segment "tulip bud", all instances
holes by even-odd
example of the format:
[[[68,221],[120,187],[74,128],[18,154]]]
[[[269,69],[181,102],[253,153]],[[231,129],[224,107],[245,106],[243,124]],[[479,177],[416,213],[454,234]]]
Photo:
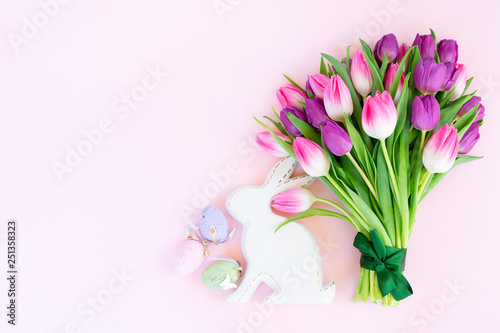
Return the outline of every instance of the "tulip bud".
[[[451,39],[442,39],[437,45],[437,49],[439,57],[440,62],[447,62],[456,63],[458,59],[458,45],[456,41]]]
[[[397,111],[390,94],[386,90],[381,94],[378,90],[374,97],[368,96],[365,101],[362,112],[362,126],[364,130],[370,137],[383,140],[390,136],[393,132],[397,123]]]
[[[416,46],[417,45],[421,55],[422,60],[423,59],[434,59],[435,53],[435,47],[434,40],[432,36],[433,35],[421,35],[417,34],[414,41],[412,46]]]
[[[287,132],[294,136],[298,136],[302,135],[302,134],[299,129],[296,128],[289,119],[287,114],[285,113],[289,112],[298,118],[304,121],[305,122],[307,122],[307,118],[303,111],[302,111],[295,107],[291,106],[286,106],[280,113],[280,119]]]
[[[479,126],[477,122],[474,122],[464,134],[459,143],[459,146],[458,153],[463,154],[467,154],[475,145],[480,138],[479,130]]]
[[[320,129],[321,127],[325,125],[326,121],[328,120],[328,116],[322,104],[315,100],[311,99],[306,99],[306,113],[307,121],[310,125],[316,129]]]
[[[428,131],[434,129],[438,125],[440,117],[440,110],[439,103],[436,98],[432,95],[422,95],[415,97],[412,103],[411,118],[411,122],[414,127],[422,131]]]
[[[473,96],[464,104],[462,106],[458,111],[457,114],[458,117],[461,117],[467,113],[471,110],[477,105],[480,104],[481,100],[481,97],[479,96]]]
[[[474,96],[471,98],[458,110],[457,115],[458,119],[470,111],[477,105],[479,105],[477,110],[479,111],[477,116],[476,117],[475,121],[477,121],[483,118],[485,114],[485,110],[484,106],[480,103],[482,98],[478,96]]]
[[[328,77],[322,74],[314,74],[316,75],[308,76],[308,80],[307,83],[310,88],[312,93],[317,97],[322,99],[324,98],[324,94],[326,87],[330,80]]]
[[[460,73],[460,70],[457,70],[454,64],[450,62],[446,62],[444,63],[445,67],[445,79],[441,88],[439,89],[442,91],[447,91],[451,89],[455,84]]]
[[[392,34],[385,35],[377,42],[373,51],[376,58],[381,62],[383,61],[385,54],[387,54],[387,61],[390,63],[396,60],[398,56],[399,48],[396,36]]]
[[[361,96],[366,97],[371,92],[373,85],[373,77],[369,67],[363,55],[362,51],[358,50],[354,52],[351,61],[350,74],[352,82],[356,90]]]
[[[274,138],[269,132],[265,131],[259,133],[254,137],[258,145],[266,151],[275,156],[282,157],[290,156],[289,154]],[[278,137],[285,141],[290,141],[290,139],[286,136],[281,133],[275,132]]]
[[[277,97],[283,109],[287,106],[292,106],[300,109],[304,106],[299,102],[305,102],[306,95],[303,91],[296,87],[290,84],[287,84],[277,90]]]
[[[458,132],[451,124],[445,124],[434,133],[428,141],[423,152],[423,163],[428,172],[433,173],[443,173],[449,171],[453,165],[457,156],[459,143],[458,140]]]
[[[293,143],[293,149],[298,161],[306,173],[313,177],[319,177],[327,175],[330,169],[330,165],[325,155],[324,149],[314,142],[302,137],[297,137]]]
[[[423,94],[433,94],[439,91],[445,81],[446,69],[445,65],[442,63],[436,63],[433,59],[427,60],[422,60],[416,65],[413,78],[415,87]]]
[[[338,124],[332,120],[328,120],[325,127],[322,130],[322,134],[324,142],[326,146],[333,154],[337,156],[341,156],[346,154],[351,151],[352,146],[352,142],[347,132]]]
[[[329,117],[334,120],[344,122],[345,120],[345,114],[350,115],[353,113],[353,104],[352,100],[351,95],[347,86],[339,75],[333,75],[330,80],[325,90],[324,102],[326,111]]]
[[[465,89],[467,82],[467,73],[466,68],[464,65],[460,64],[455,64],[456,70],[458,73],[457,78],[455,83],[451,89],[455,88],[453,92],[450,100],[454,100],[460,97],[463,93]]]
[[[288,213],[300,213],[305,211],[310,208],[313,203],[315,202],[316,198],[313,193],[309,190],[304,188],[293,188],[277,194],[273,198],[271,204],[272,207],[277,210]]]
[[[396,73],[398,69],[399,64],[391,64],[388,69],[384,79],[384,86],[385,90],[389,91],[392,85],[395,78]],[[404,82],[405,78],[405,75],[403,71],[401,77],[394,100],[395,104],[397,104],[401,95]]]
[[[400,64],[403,58],[406,54],[408,51],[410,47],[405,43],[404,43],[400,46],[397,59],[398,64],[399,62]],[[407,58],[404,65],[406,65],[406,63],[408,60],[408,58]]]

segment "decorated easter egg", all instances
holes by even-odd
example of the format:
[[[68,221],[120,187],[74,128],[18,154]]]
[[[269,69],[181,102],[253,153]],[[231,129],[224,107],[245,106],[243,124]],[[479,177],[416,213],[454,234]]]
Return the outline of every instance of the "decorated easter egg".
[[[235,285],[239,279],[241,272],[238,265],[233,262],[229,261],[219,261],[214,263],[205,269],[201,276],[202,283],[211,288],[218,289],[223,289],[225,290],[238,287]]]
[[[180,275],[186,275],[196,270],[203,262],[205,258],[205,249],[202,243],[198,241],[190,239],[186,239],[182,244],[179,249],[174,262],[174,270],[175,274]]]
[[[221,210],[214,206],[210,205],[204,208],[200,222],[200,230],[203,237],[205,239],[212,242],[217,238],[218,243],[222,243],[227,239],[228,235],[228,226],[227,221],[224,215]]]

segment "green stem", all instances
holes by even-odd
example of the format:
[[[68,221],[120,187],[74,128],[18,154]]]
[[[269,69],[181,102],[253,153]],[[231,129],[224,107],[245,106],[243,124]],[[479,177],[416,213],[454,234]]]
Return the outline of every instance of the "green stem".
[[[398,185],[395,178],[395,174],[388,154],[387,149],[385,142],[385,140],[380,140],[383,153],[387,167],[389,171],[391,181],[395,194],[398,206],[401,207],[401,205],[399,197],[399,190]]]
[[[428,183],[433,174],[427,171],[425,172],[427,172],[423,182],[420,186],[418,193],[418,198],[419,202],[420,202],[423,192],[424,192],[428,185]]]
[[[425,142],[426,132],[427,131],[422,131],[420,145],[419,152],[419,156],[423,148]]]
[[[353,221],[353,218],[351,214],[341,206],[337,204],[336,203],[324,198],[320,198],[318,197],[317,196],[316,201],[325,203],[330,205],[336,208],[343,213],[348,218]]]
[[[379,200],[378,195],[375,190],[373,186],[357,162],[352,155],[351,155],[349,151],[346,155],[351,161],[361,176],[368,187],[370,191],[374,197],[378,204],[379,204]]]

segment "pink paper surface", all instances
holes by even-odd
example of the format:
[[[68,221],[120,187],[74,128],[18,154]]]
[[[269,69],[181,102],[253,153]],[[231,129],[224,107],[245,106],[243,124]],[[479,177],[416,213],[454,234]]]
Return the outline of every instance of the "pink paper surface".
[[[499,298],[497,248],[500,226],[498,214],[500,178],[499,133],[495,125],[500,121],[499,6],[497,1],[284,1],[205,0],[201,1],[18,1],[0,1],[0,91],[0,189],[0,246],[2,274],[6,271],[6,223],[14,217],[18,222],[18,302],[16,327],[7,324],[7,280],[0,282],[1,332],[403,332],[489,332],[496,328]],[[471,153],[485,159],[458,167],[420,204],[417,222],[409,246],[406,274],[416,293],[395,310],[352,301],[359,273],[359,253],[351,245],[356,232],[344,222],[326,218],[311,218],[303,221],[316,235],[323,253],[324,282],[335,282],[338,290],[331,306],[272,306],[261,302],[270,289],[262,285],[250,304],[225,303],[229,291],[207,289],[200,281],[201,268],[187,278],[173,275],[173,254],[182,241],[185,228],[182,212],[190,207],[196,221],[206,200],[222,209],[226,198],[236,187],[261,184],[276,159],[254,147],[252,136],[261,130],[252,117],[272,114],[271,106],[279,107],[274,91],[286,82],[283,73],[300,82],[318,70],[321,51],[341,57],[349,43],[359,49],[359,36],[373,46],[380,36],[393,31],[401,42],[411,44],[416,33],[426,33],[431,26],[440,38],[455,38],[459,44],[459,62],[466,64],[468,73],[475,78],[469,91],[478,89],[486,109],[485,125],[481,129],[481,139]],[[238,228],[233,242],[212,251],[244,262],[239,243],[242,226],[227,214],[230,225]],[[321,184],[312,186],[313,192],[335,199]],[[72,151],[84,152],[79,160]]]

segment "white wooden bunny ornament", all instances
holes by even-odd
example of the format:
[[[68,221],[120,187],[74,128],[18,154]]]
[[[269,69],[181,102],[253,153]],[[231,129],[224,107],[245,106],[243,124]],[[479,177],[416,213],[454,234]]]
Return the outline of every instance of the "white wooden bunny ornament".
[[[279,161],[270,172],[264,184],[259,187],[242,187],[233,192],[226,201],[226,207],[229,213],[243,225],[241,245],[243,253],[247,263],[247,269],[239,286],[226,300],[233,302],[248,302],[259,285],[263,282],[273,289],[273,293],[266,297],[266,301],[275,304],[321,304],[330,303],[334,296],[336,286],[332,283],[324,286],[322,280],[322,266],[319,248],[313,235],[305,226],[298,222],[291,222],[275,233],[275,229],[287,218],[275,214],[270,207],[273,196],[290,188],[309,187],[316,179],[307,175],[290,178],[297,164],[292,157],[286,157]]]

